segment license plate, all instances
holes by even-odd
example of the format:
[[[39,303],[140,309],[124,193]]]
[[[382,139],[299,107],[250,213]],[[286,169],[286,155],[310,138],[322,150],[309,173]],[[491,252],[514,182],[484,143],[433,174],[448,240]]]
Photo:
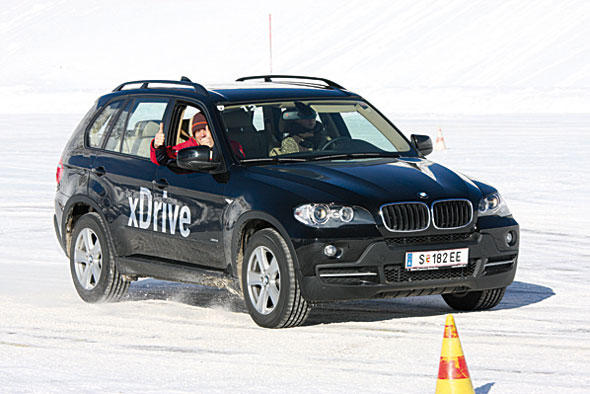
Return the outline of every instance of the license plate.
[[[443,267],[457,267],[466,266],[468,263],[468,248],[463,248],[459,249],[455,249],[431,251],[407,252],[405,258],[405,268],[408,270],[412,270],[435,269]]]

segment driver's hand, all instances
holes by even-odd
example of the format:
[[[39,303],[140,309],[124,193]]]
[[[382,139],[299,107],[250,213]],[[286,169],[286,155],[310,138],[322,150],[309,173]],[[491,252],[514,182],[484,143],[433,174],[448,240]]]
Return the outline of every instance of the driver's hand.
[[[159,130],[156,134],[154,140],[154,148],[157,148],[163,145],[165,137],[163,130],[163,123],[160,123],[160,127]]]

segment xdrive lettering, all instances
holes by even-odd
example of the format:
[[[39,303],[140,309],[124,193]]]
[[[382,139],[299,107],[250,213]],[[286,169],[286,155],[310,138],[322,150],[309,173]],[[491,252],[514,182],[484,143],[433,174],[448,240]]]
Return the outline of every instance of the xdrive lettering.
[[[158,231],[158,223],[160,223],[160,232],[168,232],[174,236],[177,228],[183,237],[188,237],[190,233],[190,229],[186,226],[191,223],[191,215],[189,207],[185,205],[181,207],[167,200],[167,193],[165,190],[161,199],[153,199],[151,193],[147,188],[141,187],[139,193],[139,197],[128,196],[130,214],[129,215],[128,226],[144,229],[149,229],[151,223],[153,231]]]

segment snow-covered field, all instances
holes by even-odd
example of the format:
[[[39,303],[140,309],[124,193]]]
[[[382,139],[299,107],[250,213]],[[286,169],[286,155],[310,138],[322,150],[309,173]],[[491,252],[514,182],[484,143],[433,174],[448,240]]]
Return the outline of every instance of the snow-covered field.
[[[242,76],[270,73],[268,15],[272,14],[272,72],[278,74],[312,75],[328,78],[371,99],[380,109],[386,106],[405,113],[584,113],[590,105],[590,2],[583,0],[509,0],[498,2],[483,0],[422,0],[371,1],[359,0],[299,0],[292,2],[265,0],[225,0],[222,7],[217,2],[192,0],[159,1],[155,0],[2,0],[0,10],[0,113],[70,113],[86,111],[90,101],[125,81],[141,79],[179,79],[183,74],[198,82],[228,82]]]
[[[68,263],[55,238],[52,221],[56,166],[66,140],[94,99],[124,81],[145,78],[177,79],[183,74],[199,82],[221,82],[269,72],[268,13],[273,13],[273,73],[311,75],[329,78],[365,96],[407,133],[425,133],[434,138],[441,127],[449,150],[432,154],[429,158],[499,187],[521,227],[521,250],[516,278],[501,304],[492,311],[454,314],[476,393],[588,392],[590,381],[590,305],[587,300],[590,252],[590,157],[590,2],[580,0],[556,2],[548,0],[491,2],[484,0],[422,1],[304,0],[293,2],[230,0],[221,3],[200,1],[114,0],[2,0],[0,10],[0,144],[0,392],[434,392],[447,307],[438,296],[329,304],[313,311],[306,326],[287,330],[262,330],[251,321],[240,299],[221,289],[146,279],[132,284],[128,299],[116,304],[89,305],[79,299],[70,278]]]
[[[2,190],[0,197],[0,373],[1,391],[18,392],[308,392],[432,392],[435,386],[445,315],[449,310],[438,296],[328,304],[312,312],[308,325],[296,329],[272,330],[259,328],[251,321],[240,300],[220,289],[150,280],[135,282],[126,301],[114,304],[88,305],[79,299],[71,282],[67,260],[57,244],[51,219],[55,168],[64,143],[82,115],[1,115],[4,154],[0,156]],[[492,311],[454,314],[474,385],[478,393],[587,392],[590,376],[587,366],[590,361],[590,307],[586,300],[590,241],[586,204],[589,193],[590,116],[519,115],[437,118],[389,114],[405,132],[422,131],[434,137],[441,126],[449,151],[432,153],[432,159],[492,183],[502,191],[521,226],[522,236],[518,273],[501,304]]]

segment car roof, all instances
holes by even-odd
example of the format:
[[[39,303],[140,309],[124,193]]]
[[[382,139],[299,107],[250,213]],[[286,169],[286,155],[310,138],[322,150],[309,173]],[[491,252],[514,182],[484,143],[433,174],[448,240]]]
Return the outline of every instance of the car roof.
[[[222,96],[228,101],[258,100],[294,98],[296,99],[307,98],[343,98],[357,95],[343,89],[333,88],[319,85],[281,82],[238,82],[231,84],[217,85],[213,85],[207,88]]]
[[[254,81],[248,80],[222,84],[201,85],[188,80],[175,81],[163,80],[146,80],[126,82],[120,85],[112,92],[99,98],[99,106],[116,97],[122,97],[130,95],[167,95],[184,96],[188,98],[195,98],[201,101],[217,103],[226,103],[250,101],[267,101],[277,99],[359,98],[359,96],[328,80],[312,77],[293,77],[295,81],[272,80]],[[141,84],[139,88],[126,88],[134,85]],[[257,77],[245,77],[248,79]],[[318,79],[321,83],[316,83]],[[306,79],[310,78],[311,82]]]

